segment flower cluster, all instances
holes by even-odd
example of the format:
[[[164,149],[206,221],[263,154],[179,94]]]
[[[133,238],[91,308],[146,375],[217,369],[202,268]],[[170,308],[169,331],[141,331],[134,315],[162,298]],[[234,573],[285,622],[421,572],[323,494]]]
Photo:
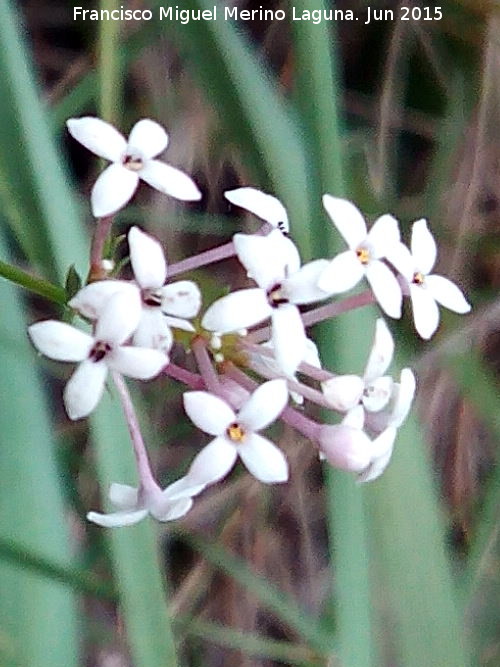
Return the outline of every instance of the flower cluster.
[[[224,193],[229,202],[248,211],[262,221],[256,234],[237,233],[230,244],[169,267],[160,241],[133,225],[127,235],[132,277],[107,276],[103,256],[103,238],[115,214],[132,199],[140,180],[182,201],[201,199],[200,191],[187,174],[156,159],[168,145],[168,135],[158,123],[145,118],[135,124],[127,141],[116,129],[98,118],[84,117],[67,121],[69,133],[95,154],[112,162],[95,182],[91,196],[92,213],[97,217],[90,267],[103,266],[102,279],[90,281],[67,302],[86,330],[53,320],[35,323],[28,329],[32,342],[41,353],[54,360],[79,363],[64,389],[64,403],[69,419],[82,419],[96,409],[110,375],[120,396],[138,463],[138,488],[116,483],[110,487],[109,500],[118,510],[108,515],[89,511],[88,520],[107,527],[130,525],[150,515],[162,522],[185,516],[196,496],[228,475],[238,457],[252,475],[265,484],[286,482],[290,472],[285,454],[260,432],[279,419],[293,426],[318,448],[319,456],[335,467],[355,473],[360,483],[377,479],[389,462],[398,430],[410,410],[417,383],[410,367],[402,370],[397,380],[387,373],[394,354],[394,341],[384,318],[377,319],[372,349],[362,374],[337,375],[323,367],[315,343],[307,337],[306,327],[346,310],[374,302],[391,318],[401,318],[403,297],[410,297],[417,333],[428,340],[439,325],[439,304],[461,314],[471,309],[459,288],[448,279],[431,273],[436,260],[437,247],[425,219],[413,223],[410,251],[402,241],[398,222],[392,215],[383,215],[368,229],[362,214],[352,202],[324,194],[324,208],[349,248],[333,258],[321,258],[302,264],[299,251],[291,239],[287,211],[278,198],[247,186]],[[123,375],[136,379],[173,378],[189,386],[183,397],[185,412],[195,426],[213,438],[194,458],[185,475],[162,491],[154,476]],[[231,292],[207,305],[197,284],[190,280],[168,281],[183,270],[200,268],[235,254],[253,285]],[[179,335],[192,351],[199,371],[195,373],[170,362],[169,353]],[[310,401],[332,412],[331,424],[316,422],[292,404],[306,406]],[[338,297],[365,279],[370,289],[339,301]],[[316,309],[313,304],[327,301]]]

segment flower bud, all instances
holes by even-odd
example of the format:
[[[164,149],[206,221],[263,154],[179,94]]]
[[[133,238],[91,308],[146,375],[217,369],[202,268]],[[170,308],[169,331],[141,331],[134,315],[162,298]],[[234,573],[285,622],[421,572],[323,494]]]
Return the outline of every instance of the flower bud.
[[[365,470],[370,463],[371,459],[371,442],[367,435],[361,430],[342,424],[337,425],[324,425],[320,428],[319,433],[318,440],[321,452],[331,465],[342,470],[357,472]]]

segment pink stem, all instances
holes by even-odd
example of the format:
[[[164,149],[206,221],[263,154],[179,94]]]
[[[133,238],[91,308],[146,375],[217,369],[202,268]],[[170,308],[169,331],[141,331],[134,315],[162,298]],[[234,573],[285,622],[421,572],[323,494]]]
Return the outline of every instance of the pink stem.
[[[200,375],[191,372],[181,367],[171,363],[170,363],[163,369],[162,373],[186,385],[192,389],[199,390],[206,389],[206,385]]]
[[[140,483],[140,490],[147,492],[159,489],[158,485],[152,473],[147,452],[135,411],[127,386],[122,376],[118,372],[112,371],[113,379],[121,401],[132,443],[136,460]]]
[[[203,337],[199,336],[192,341],[191,348],[196,359],[201,376],[208,390],[212,393],[219,396],[232,405],[232,398],[231,393],[222,386],[213,365],[207,350],[207,342]]]
[[[233,242],[232,241],[194,256],[185,259],[173,264],[168,267],[168,277],[170,278],[181,273],[193,270],[224,259],[234,256],[235,250]]]
[[[106,278],[107,272],[103,269],[102,262],[105,243],[109,235],[113,221],[113,216],[109,216],[98,219],[96,229],[92,239],[90,257],[90,268],[87,280],[89,283]]]

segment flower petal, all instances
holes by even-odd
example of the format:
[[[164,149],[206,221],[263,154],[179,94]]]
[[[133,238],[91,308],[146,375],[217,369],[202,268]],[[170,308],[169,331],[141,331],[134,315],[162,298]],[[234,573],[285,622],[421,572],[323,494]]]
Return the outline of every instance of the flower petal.
[[[148,509],[140,509],[142,510],[130,511],[120,511],[107,514],[103,514],[95,512],[89,512],[86,519],[103,527],[110,528],[128,526],[138,523],[148,515]]]
[[[206,488],[206,484],[199,484],[195,483],[186,476],[184,476],[164,489],[162,492],[163,497],[170,502],[179,500],[185,498],[190,498],[199,494]]]
[[[364,372],[364,381],[368,383],[381,376],[386,372],[392,360],[394,351],[394,341],[385,321],[380,317],[376,323],[375,335],[373,345]]]
[[[186,515],[193,505],[193,499],[190,497],[185,497],[174,502],[165,500],[158,505],[155,505],[150,508],[151,515],[157,520],[161,522],[165,522],[178,519]]]
[[[425,283],[427,288],[437,302],[449,309],[455,312],[462,314],[470,312],[471,306],[466,300],[460,288],[450,280],[442,276],[433,274],[425,277]]]
[[[332,378],[321,383],[322,390],[326,400],[333,409],[343,412],[349,411],[357,405],[361,399],[365,385],[363,380],[359,376],[353,375],[341,375]]]
[[[168,135],[162,126],[153,120],[147,119],[140,119],[133,127],[130,133],[128,140],[127,152],[133,155],[138,154],[144,159],[149,159],[155,157],[165,150],[168,144]]]
[[[184,319],[180,318],[172,317],[167,315],[163,315],[165,321],[169,327],[176,328],[185,331],[193,333],[196,331],[194,326],[188,321]]]
[[[227,475],[235,463],[237,456],[236,448],[224,437],[217,437],[200,451],[193,461],[185,478],[192,486],[199,485],[204,486],[214,484]]]
[[[266,292],[260,288],[252,288],[235,291],[215,301],[208,309],[202,319],[202,326],[207,330],[222,333],[234,332],[257,324],[268,318],[273,311],[267,300]]]
[[[264,383],[257,388],[239,411],[238,416],[238,422],[243,424],[251,431],[258,431],[265,428],[270,424],[275,421],[284,409],[288,400],[288,391],[285,379],[276,379]]]
[[[349,410],[346,414],[342,420],[341,425],[349,426],[353,428],[359,429],[363,429],[365,418],[365,413],[363,405],[359,404]]]
[[[426,289],[425,284],[421,286],[412,284],[410,286],[410,293],[415,327],[420,336],[424,339],[430,339],[438,327],[440,316],[437,304],[430,290]]]
[[[396,427],[400,427],[407,417],[413,401],[416,389],[416,379],[414,374],[410,368],[405,368],[401,371],[399,384],[394,384],[394,393],[392,401],[392,411],[389,418],[388,425]]]
[[[416,266],[420,272],[427,275],[431,271],[435,263],[437,254],[437,248],[435,240],[432,234],[429,230],[425,219],[421,219],[414,222],[412,227],[411,250]]]
[[[168,354],[173,344],[173,336],[166,318],[158,308],[144,308],[141,317],[138,327],[133,336],[133,344],[139,347],[156,349]]]
[[[108,216],[116,212],[128,203],[135,192],[139,182],[139,177],[137,173],[132,171],[117,163],[114,163],[107,167],[100,175],[93,186],[91,194],[91,202],[92,212],[95,217],[103,217]]]
[[[383,409],[388,403],[391,397],[393,389],[393,379],[389,376],[383,376],[375,379],[368,383],[365,389],[362,399],[363,404],[366,410],[370,412],[377,412]]]
[[[201,430],[211,435],[222,436],[229,425],[236,421],[236,415],[230,406],[222,399],[206,391],[190,391],[183,394],[184,409],[193,423]]]
[[[385,257],[403,277],[409,282],[411,282],[416,269],[415,261],[408,248],[402,243],[397,243],[386,249]]]
[[[128,240],[130,252],[130,258],[135,278],[142,289],[157,289],[163,286],[167,275],[167,266],[165,256],[161,245],[159,241],[135,226],[130,229],[128,236]]]
[[[233,204],[241,207],[251,212],[260,218],[268,222],[273,226],[285,232],[289,232],[289,225],[287,213],[285,208],[281,202],[273,196],[251,187],[242,187],[224,193],[225,198]]]
[[[279,367],[286,376],[293,375],[304,358],[306,351],[307,339],[300,313],[297,307],[291,304],[284,304],[272,310],[272,330],[271,339],[274,351],[276,361]]]
[[[344,424],[337,425],[323,425],[319,432],[319,444],[321,450],[330,464],[339,469],[348,471],[361,472],[367,468],[371,460],[371,442],[367,435],[361,430]]]
[[[68,324],[53,320],[49,320],[33,324],[28,329],[29,336],[37,350],[48,357],[55,360],[72,362],[79,361],[86,359],[94,343],[94,339],[89,335]]]
[[[329,294],[336,294],[344,292],[354,287],[361,279],[365,272],[363,266],[353,251],[349,250],[338,255],[331,260],[319,277],[317,284],[320,289]]]
[[[385,214],[378,218],[374,223],[367,236],[367,241],[375,258],[381,258],[386,256],[386,250],[400,242],[400,235],[399,224],[396,218],[389,214]]]
[[[116,348],[109,357],[108,364],[110,368],[128,377],[144,380],[148,380],[156,377],[169,362],[169,356],[160,350],[140,347],[125,346]]]
[[[127,143],[123,135],[110,124],[98,118],[87,116],[88,117],[75,118],[69,119],[66,123],[70,135],[95,154],[113,162],[120,161],[126,149]]]
[[[128,282],[120,280],[103,280],[91,283],[80,289],[77,293],[68,303],[70,307],[76,310],[83,316],[93,320],[97,319],[102,313],[108,299],[119,291],[130,291],[134,292],[139,296],[137,285],[132,282]]]
[[[321,259],[308,262],[283,282],[283,291],[291,303],[298,304],[309,304],[329,297],[330,293],[326,292],[318,287],[318,280],[330,263],[328,260]]]
[[[85,360],[80,364],[67,383],[64,390],[63,397],[66,411],[70,419],[75,420],[88,416],[94,409],[97,405],[103,393],[108,367],[104,360],[97,362],[90,360]]]
[[[197,315],[201,306],[202,299],[200,290],[196,283],[191,281],[183,280],[165,286],[160,290],[162,303],[161,308],[163,313],[175,316],[181,318],[191,318]]]
[[[326,194],[323,197],[323,204],[329,216],[348,245],[350,249],[354,250],[367,236],[367,230],[365,221],[363,216],[357,207],[349,201]]]
[[[250,473],[260,481],[269,484],[286,482],[289,476],[288,463],[282,451],[272,442],[256,433],[251,433],[244,443],[238,446],[237,450],[240,457]]]
[[[397,279],[390,269],[381,260],[374,260],[369,263],[366,272],[366,277],[379,304],[386,314],[394,318],[401,318],[402,297],[402,293],[400,285]]]
[[[116,483],[112,483],[109,490],[108,497],[111,503],[121,510],[126,510],[130,511],[137,508],[138,502],[138,489],[129,485]]]
[[[157,160],[147,160],[139,174],[140,178],[159,191],[183,201],[193,201],[201,199],[201,193],[192,179],[182,171]]]
[[[127,291],[120,290],[112,296],[106,303],[103,311],[97,321],[95,333],[95,339],[98,341],[104,341],[115,345],[119,345],[126,341],[138,327],[142,313],[142,307],[138,291],[127,290]]]
[[[296,248],[291,240],[283,236],[279,230],[274,230],[266,236],[244,234],[238,233],[233,236],[233,241],[238,258],[247,271],[247,276],[254,280],[264,290],[282,282],[287,276],[293,274],[300,266],[300,257]]]
[[[358,482],[362,483],[372,481],[379,477],[383,472],[387,466],[391,458],[395,439],[397,432],[394,427],[389,427],[372,442],[372,461],[365,471],[358,475]]]

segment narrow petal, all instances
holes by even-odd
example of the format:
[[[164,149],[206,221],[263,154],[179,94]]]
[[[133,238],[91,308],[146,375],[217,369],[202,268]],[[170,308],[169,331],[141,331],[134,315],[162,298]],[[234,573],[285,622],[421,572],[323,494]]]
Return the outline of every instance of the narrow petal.
[[[128,291],[120,291],[115,294],[106,302],[105,307],[98,320],[96,325],[95,338],[98,341],[104,341],[115,345],[119,345],[126,341],[138,327],[142,313],[142,307],[138,292]]]
[[[339,375],[321,383],[323,393],[330,406],[334,409],[343,412],[349,411],[357,405],[362,397],[365,385],[361,377],[354,375]]]
[[[410,287],[410,293],[415,327],[420,336],[424,339],[430,339],[438,327],[440,316],[437,304],[431,292],[423,286],[411,284]]]
[[[268,222],[274,227],[278,228],[285,232],[289,232],[289,225],[287,213],[285,208],[279,200],[273,196],[251,187],[244,187],[233,190],[224,192],[225,198],[233,204],[241,207],[251,212],[260,218]]]
[[[362,400],[365,409],[370,412],[377,412],[383,409],[388,404],[392,394],[393,388],[393,378],[388,376],[383,376],[373,380],[366,386]]]
[[[236,415],[230,406],[222,399],[208,392],[202,391],[190,391],[183,394],[184,407],[186,412],[193,423],[204,432],[213,435],[220,436],[224,434],[227,427],[232,423],[236,421]]]
[[[112,483],[110,487],[108,495],[110,502],[121,510],[125,510],[130,511],[137,508],[138,502],[138,489],[129,485],[116,483]]]
[[[126,149],[127,143],[123,135],[110,124],[98,118],[86,116],[88,117],[75,118],[69,119],[66,123],[69,133],[74,138],[88,149],[98,156],[114,162],[120,161]]]
[[[391,245],[389,248],[386,248],[385,255],[386,258],[399,273],[409,282],[411,282],[416,269],[415,261],[408,248],[402,242]]]
[[[128,234],[128,240],[130,252],[130,258],[135,278],[142,289],[157,289],[163,286],[167,275],[167,266],[165,256],[160,242],[134,225],[130,230]]]
[[[382,262],[377,259],[369,263],[366,272],[366,277],[379,304],[386,314],[394,318],[401,318],[402,296],[402,291],[399,283],[397,279],[390,269]]]
[[[287,482],[289,475],[288,464],[284,455],[280,449],[269,440],[253,432],[242,445],[238,446],[238,452],[240,457],[250,473],[260,481],[269,484]]]
[[[181,318],[191,318],[196,316],[200,310],[202,298],[200,290],[195,282],[184,280],[167,285],[160,290],[162,302],[161,307],[163,313],[175,316]]]
[[[328,298],[331,294],[318,287],[318,280],[330,263],[328,260],[320,259],[307,263],[296,272],[284,281],[283,288],[284,293],[292,304],[310,304]]]
[[[141,317],[138,327],[133,336],[133,345],[144,348],[150,348],[161,351],[168,354],[173,344],[173,336],[166,318],[158,308],[144,308]]]
[[[257,388],[238,413],[238,422],[244,424],[250,431],[258,431],[265,428],[270,424],[275,421],[284,409],[288,400],[288,391],[285,379],[276,379],[264,383]]]
[[[374,258],[380,258],[385,257],[387,249],[390,248],[400,242],[400,235],[399,224],[396,218],[389,214],[385,214],[378,218],[374,223],[367,236],[367,241],[372,250]]]
[[[89,335],[68,324],[53,320],[49,320],[33,324],[28,329],[29,336],[37,350],[48,357],[55,360],[72,362],[79,361],[86,359],[94,343],[94,339]]]
[[[271,338],[276,360],[283,373],[288,377],[294,374],[304,358],[306,351],[307,338],[301,317],[300,312],[297,307],[291,304],[286,304],[274,309],[272,313],[272,333]]]
[[[435,263],[437,254],[437,248],[436,243],[432,234],[429,230],[425,219],[421,219],[414,222],[412,227],[411,250],[416,266],[420,272],[427,274],[431,271]]]
[[[306,346],[306,350],[305,355],[303,360],[304,362],[317,368],[322,368],[321,360],[320,360],[318,348],[314,341],[307,337]]]
[[[193,499],[189,497],[185,497],[174,502],[172,501],[164,501],[158,505],[155,505],[150,508],[151,515],[160,522],[165,522],[178,519],[186,515],[193,505]]]
[[[380,317],[376,323],[375,335],[373,345],[364,372],[364,381],[368,383],[381,376],[386,372],[392,360],[394,351],[394,341],[385,321]]]
[[[140,155],[144,159],[149,159],[157,156],[167,148],[168,142],[168,135],[162,126],[156,122],[149,119],[142,119],[133,126],[128,139],[127,152]]]
[[[329,216],[348,245],[350,249],[354,250],[367,236],[367,230],[365,221],[363,216],[357,207],[349,201],[344,199],[334,197],[326,193],[323,197],[323,204]]]
[[[108,216],[116,212],[127,204],[134,194],[139,182],[139,178],[137,173],[125,168],[121,164],[115,163],[109,166],[101,173],[93,187],[91,194],[91,202],[92,212],[95,217],[103,217]]]
[[[139,172],[140,178],[156,189],[179,200],[186,201],[195,201],[201,199],[201,193],[192,179],[182,171],[164,163],[156,160],[148,160]]]
[[[363,266],[353,251],[349,250],[338,255],[332,260],[329,263],[319,277],[317,284],[320,289],[329,294],[336,294],[344,292],[354,287],[362,278],[365,272]]]
[[[371,442],[367,435],[361,430],[344,424],[337,425],[325,425],[320,429],[319,436],[319,444],[321,450],[330,464],[342,470],[357,472],[361,472],[367,468],[371,460]]]
[[[125,346],[116,348],[109,357],[108,364],[110,368],[128,377],[144,380],[148,380],[156,377],[169,362],[169,356],[160,350],[139,347]]]
[[[208,309],[202,319],[202,326],[207,330],[222,333],[234,332],[258,324],[269,317],[274,309],[269,305],[265,290],[258,288],[252,288],[233,292],[215,301]]]
[[[397,428],[401,426],[407,417],[413,401],[416,389],[416,379],[413,371],[409,368],[405,368],[401,370],[400,381],[394,388],[394,393],[392,401],[392,410],[389,418],[388,425],[393,426]]]
[[[138,298],[139,296],[138,289],[136,283],[117,280],[104,280],[91,283],[83,287],[68,303],[70,307],[76,310],[83,316],[93,320],[98,319],[104,310],[105,305],[109,298],[119,291],[128,291],[135,292]]]
[[[425,284],[435,300],[445,307],[455,312],[462,314],[470,312],[471,306],[466,300],[460,288],[447,278],[437,275],[429,275],[425,277]]]
[[[75,420],[88,416],[98,404],[104,390],[105,381],[107,374],[107,365],[104,360],[99,362],[95,362],[91,360],[85,360],[78,367],[69,380],[65,387],[63,397],[66,411],[70,419]]]
[[[170,327],[193,333],[196,331],[194,326],[190,322],[186,320],[181,318],[173,317],[167,315],[163,315],[166,323]]]
[[[232,468],[237,458],[237,452],[235,447],[227,441],[225,437],[217,437],[213,441],[203,448],[193,461],[185,478],[193,485],[202,485],[204,486],[214,484],[227,475]]]
[[[397,432],[394,427],[389,427],[379,435],[372,443],[372,460],[369,466],[358,477],[358,482],[367,482],[372,481],[380,476],[387,466],[391,458],[395,439]]]
[[[110,528],[127,526],[135,524],[147,517],[149,511],[146,509],[140,509],[142,510],[130,511],[120,511],[107,514],[103,514],[95,512],[89,512],[86,519],[103,527]]]
[[[190,498],[199,494],[206,488],[204,484],[196,484],[186,476],[181,478],[164,489],[162,492],[163,497],[170,502],[186,498]]]

